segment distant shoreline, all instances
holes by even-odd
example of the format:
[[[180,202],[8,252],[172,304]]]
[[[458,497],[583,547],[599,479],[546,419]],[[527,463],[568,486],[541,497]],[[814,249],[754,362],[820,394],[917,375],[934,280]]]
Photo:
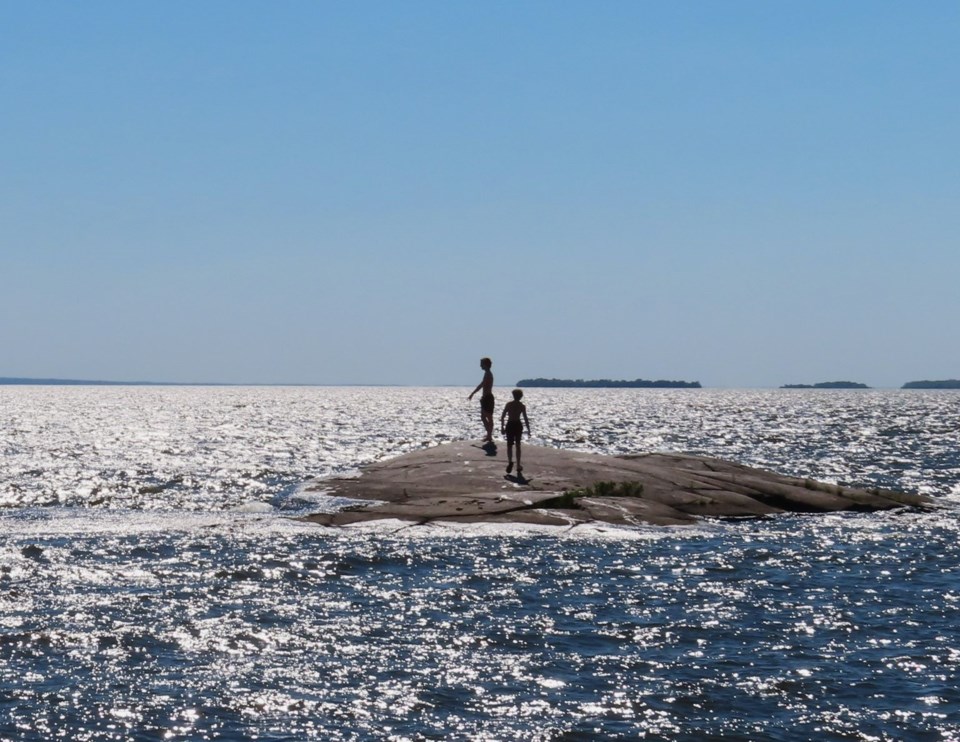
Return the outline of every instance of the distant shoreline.
[[[8,377],[0,377],[0,386],[108,386],[113,387],[120,386],[143,387],[390,387],[403,385],[366,383],[337,383],[265,382],[186,382],[89,380],[42,378]]]
[[[131,381],[89,380],[46,378],[0,377],[0,385],[24,386],[28,385],[47,386],[225,386],[231,384],[222,384],[197,382],[193,383],[171,382]]]
[[[948,379],[946,380],[931,380],[913,381],[905,383],[901,388],[904,389],[960,389],[960,380],[956,379]]]
[[[782,389],[871,389],[868,385],[859,382],[841,381],[836,381],[832,382],[821,382],[813,384],[786,384],[779,387]]]
[[[188,382],[95,380],[21,377],[0,377],[0,386],[52,386],[131,387],[314,387],[423,388],[427,387],[460,388],[465,384],[422,384],[364,383],[266,382]],[[615,388],[659,388],[663,389],[680,388],[704,389],[699,381],[644,380],[640,379],[631,381],[602,379],[596,380],[539,379],[521,379],[515,386],[534,388],[587,388],[592,389]],[[822,382],[817,384],[789,384],[778,387],[714,387],[718,389],[779,389],[783,390],[854,389],[874,389],[858,382]],[[910,381],[898,387],[879,387],[879,389],[902,390],[960,390],[960,379]]]

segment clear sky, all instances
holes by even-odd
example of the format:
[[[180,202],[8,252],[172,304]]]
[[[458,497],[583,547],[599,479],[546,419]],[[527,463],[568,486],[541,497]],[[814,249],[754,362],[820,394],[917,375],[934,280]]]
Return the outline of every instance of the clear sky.
[[[847,379],[881,387],[916,379],[960,378],[960,4],[954,0],[654,1],[437,1],[206,0],[202,2],[0,1],[0,376],[186,381],[476,385],[480,355],[492,356],[499,386],[530,376],[687,379],[709,386],[749,387]]]

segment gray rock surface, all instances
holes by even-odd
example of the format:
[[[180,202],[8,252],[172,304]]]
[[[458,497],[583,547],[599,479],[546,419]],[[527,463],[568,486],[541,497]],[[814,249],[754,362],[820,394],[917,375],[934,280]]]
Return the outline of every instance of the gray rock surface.
[[[412,523],[449,522],[502,522],[565,526],[596,521],[624,525],[689,525],[704,517],[766,516],[786,512],[875,511],[906,507],[922,508],[934,505],[930,497],[877,489],[864,490],[787,477],[713,458],[659,453],[622,456],[610,456],[529,445],[523,445],[523,477],[505,474],[506,457],[505,446],[493,455],[473,442],[457,442],[414,452],[365,467],[358,477],[317,480],[307,488],[339,497],[365,501],[336,512],[312,514],[304,519],[328,526],[343,526],[370,520],[395,519]],[[597,496],[564,494],[595,485],[599,482],[628,482],[643,485],[639,496]]]

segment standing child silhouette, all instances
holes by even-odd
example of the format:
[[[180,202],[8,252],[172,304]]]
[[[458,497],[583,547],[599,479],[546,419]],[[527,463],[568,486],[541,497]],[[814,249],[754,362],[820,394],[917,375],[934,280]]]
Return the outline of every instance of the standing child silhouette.
[[[485,443],[493,443],[493,417],[495,406],[495,399],[492,391],[494,378],[491,371],[492,363],[491,358],[485,357],[480,360],[480,366],[484,371],[483,379],[467,398],[472,399],[477,392],[482,390],[480,401],[481,413],[481,420],[486,432]]]
[[[528,437],[530,436],[530,428],[525,405],[520,401],[524,392],[519,388],[512,391],[513,400],[506,404],[501,415],[501,432],[505,434],[507,442],[508,463],[506,469],[508,474],[513,470],[513,447],[516,446],[517,475],[522,475],[521,454],[521,441],[523,429],[525,423]]]

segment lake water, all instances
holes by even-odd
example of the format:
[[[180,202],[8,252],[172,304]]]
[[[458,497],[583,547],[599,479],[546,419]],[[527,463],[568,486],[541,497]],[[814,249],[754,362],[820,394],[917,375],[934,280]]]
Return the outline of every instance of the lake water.
[[[624,529],[592,526],[566,530],[449,526],[407,527],[390,522],[337,532],[302,523],[291,517],[331,505],[301,488],[310,477],[349,473],[365,463],[451,440],[479,437],[478,405],[466,401],[467,388],[0,387],[0,623],[0,740],[304,740],[587,740],[591,739],[960,740],[960,393],[947,391],[527,390],[534,443],[613,454],[671,450],[707,454],[823,481],[905,489],[934,495],[943,506],[933,511],[712,521],[693,527]]]

